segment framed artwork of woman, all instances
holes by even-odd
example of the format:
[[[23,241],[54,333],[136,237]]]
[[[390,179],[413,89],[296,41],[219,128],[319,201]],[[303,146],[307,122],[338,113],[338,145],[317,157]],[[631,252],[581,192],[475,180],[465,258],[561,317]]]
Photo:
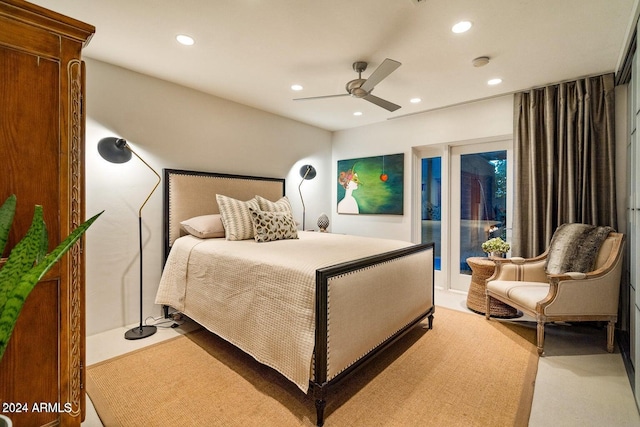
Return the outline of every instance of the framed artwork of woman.
[[[374,214],[403,215],[404,171],[404,154],[396,154],[344,160],[338,161],[337,174],[337,213],[342,214]]]

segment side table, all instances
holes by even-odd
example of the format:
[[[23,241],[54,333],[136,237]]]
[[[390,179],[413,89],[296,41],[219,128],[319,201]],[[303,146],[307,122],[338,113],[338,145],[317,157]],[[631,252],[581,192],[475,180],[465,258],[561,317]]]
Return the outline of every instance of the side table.
[[[493,275],[495,268],[495,263],[486,257],[471,257],[466,260],[472,271],[471,281],[467,297],[467,308],[479,314],[485,314],[486,310],[486,280]],[[490,302],[490,316],[502,318],[515,318],[523,315],[518,310],[497,300],[492,298]]]

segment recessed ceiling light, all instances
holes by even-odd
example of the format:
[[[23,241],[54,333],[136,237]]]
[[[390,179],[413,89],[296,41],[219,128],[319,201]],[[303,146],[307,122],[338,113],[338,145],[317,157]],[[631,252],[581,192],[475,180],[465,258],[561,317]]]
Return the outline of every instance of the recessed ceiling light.
[[[410,99],[410,102],[416,104],[416,103],[420,103],[422,100],[421,98],[417,97]]]
[[[295,91],[301,91],[303,88],[303,86],[298,84],[293,84],[292,86],[291,84],[291,89]]]
[[[354,112],[353,115],[356,116],[362,116],[363,114],[362,112],[358,111],[356,112]]]
[[[451,28],[452,32],[457,33],[463,33],[467,31],[472,27],[472,23],[469,21],[462,21],[457,23]]]
[[[194,44],[195,42],[193,38],[187,35],[181,34],[180,34],[176,36],[176,40],[181,44],[186,46],[190,46]]]
[[[494,78],[489,80],[488,80],[487,84],[490,85],[497,85],[503,82],[501,78]]]

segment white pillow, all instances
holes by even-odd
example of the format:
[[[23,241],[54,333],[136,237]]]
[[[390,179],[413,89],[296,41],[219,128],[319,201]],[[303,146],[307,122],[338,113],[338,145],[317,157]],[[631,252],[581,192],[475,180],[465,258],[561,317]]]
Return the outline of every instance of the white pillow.
[[[225,231],[220,214],[211,214],[209,215],[204,215],[191,218],[180,223],[183,229],[188,233],[192,235],[203,239],[212,238],[225,238]]]
[[[216,194],[216,198],[224,227],[226,240],[230,240],[234,241],[250,239],[254,237],[253,224],[249,207],[259,210],[258,201],[254,198],[247,201],[241,201],[224,195]]]

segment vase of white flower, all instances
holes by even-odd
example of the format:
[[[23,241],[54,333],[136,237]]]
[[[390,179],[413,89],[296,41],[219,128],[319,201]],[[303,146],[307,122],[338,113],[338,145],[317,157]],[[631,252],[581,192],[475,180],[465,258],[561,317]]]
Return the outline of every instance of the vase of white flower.
[[[501,257],[505,254],[510,250],[510,243],[503,241],[500,237],[496,237],[488,240],[482,244],[482,250],[489,255]]]

